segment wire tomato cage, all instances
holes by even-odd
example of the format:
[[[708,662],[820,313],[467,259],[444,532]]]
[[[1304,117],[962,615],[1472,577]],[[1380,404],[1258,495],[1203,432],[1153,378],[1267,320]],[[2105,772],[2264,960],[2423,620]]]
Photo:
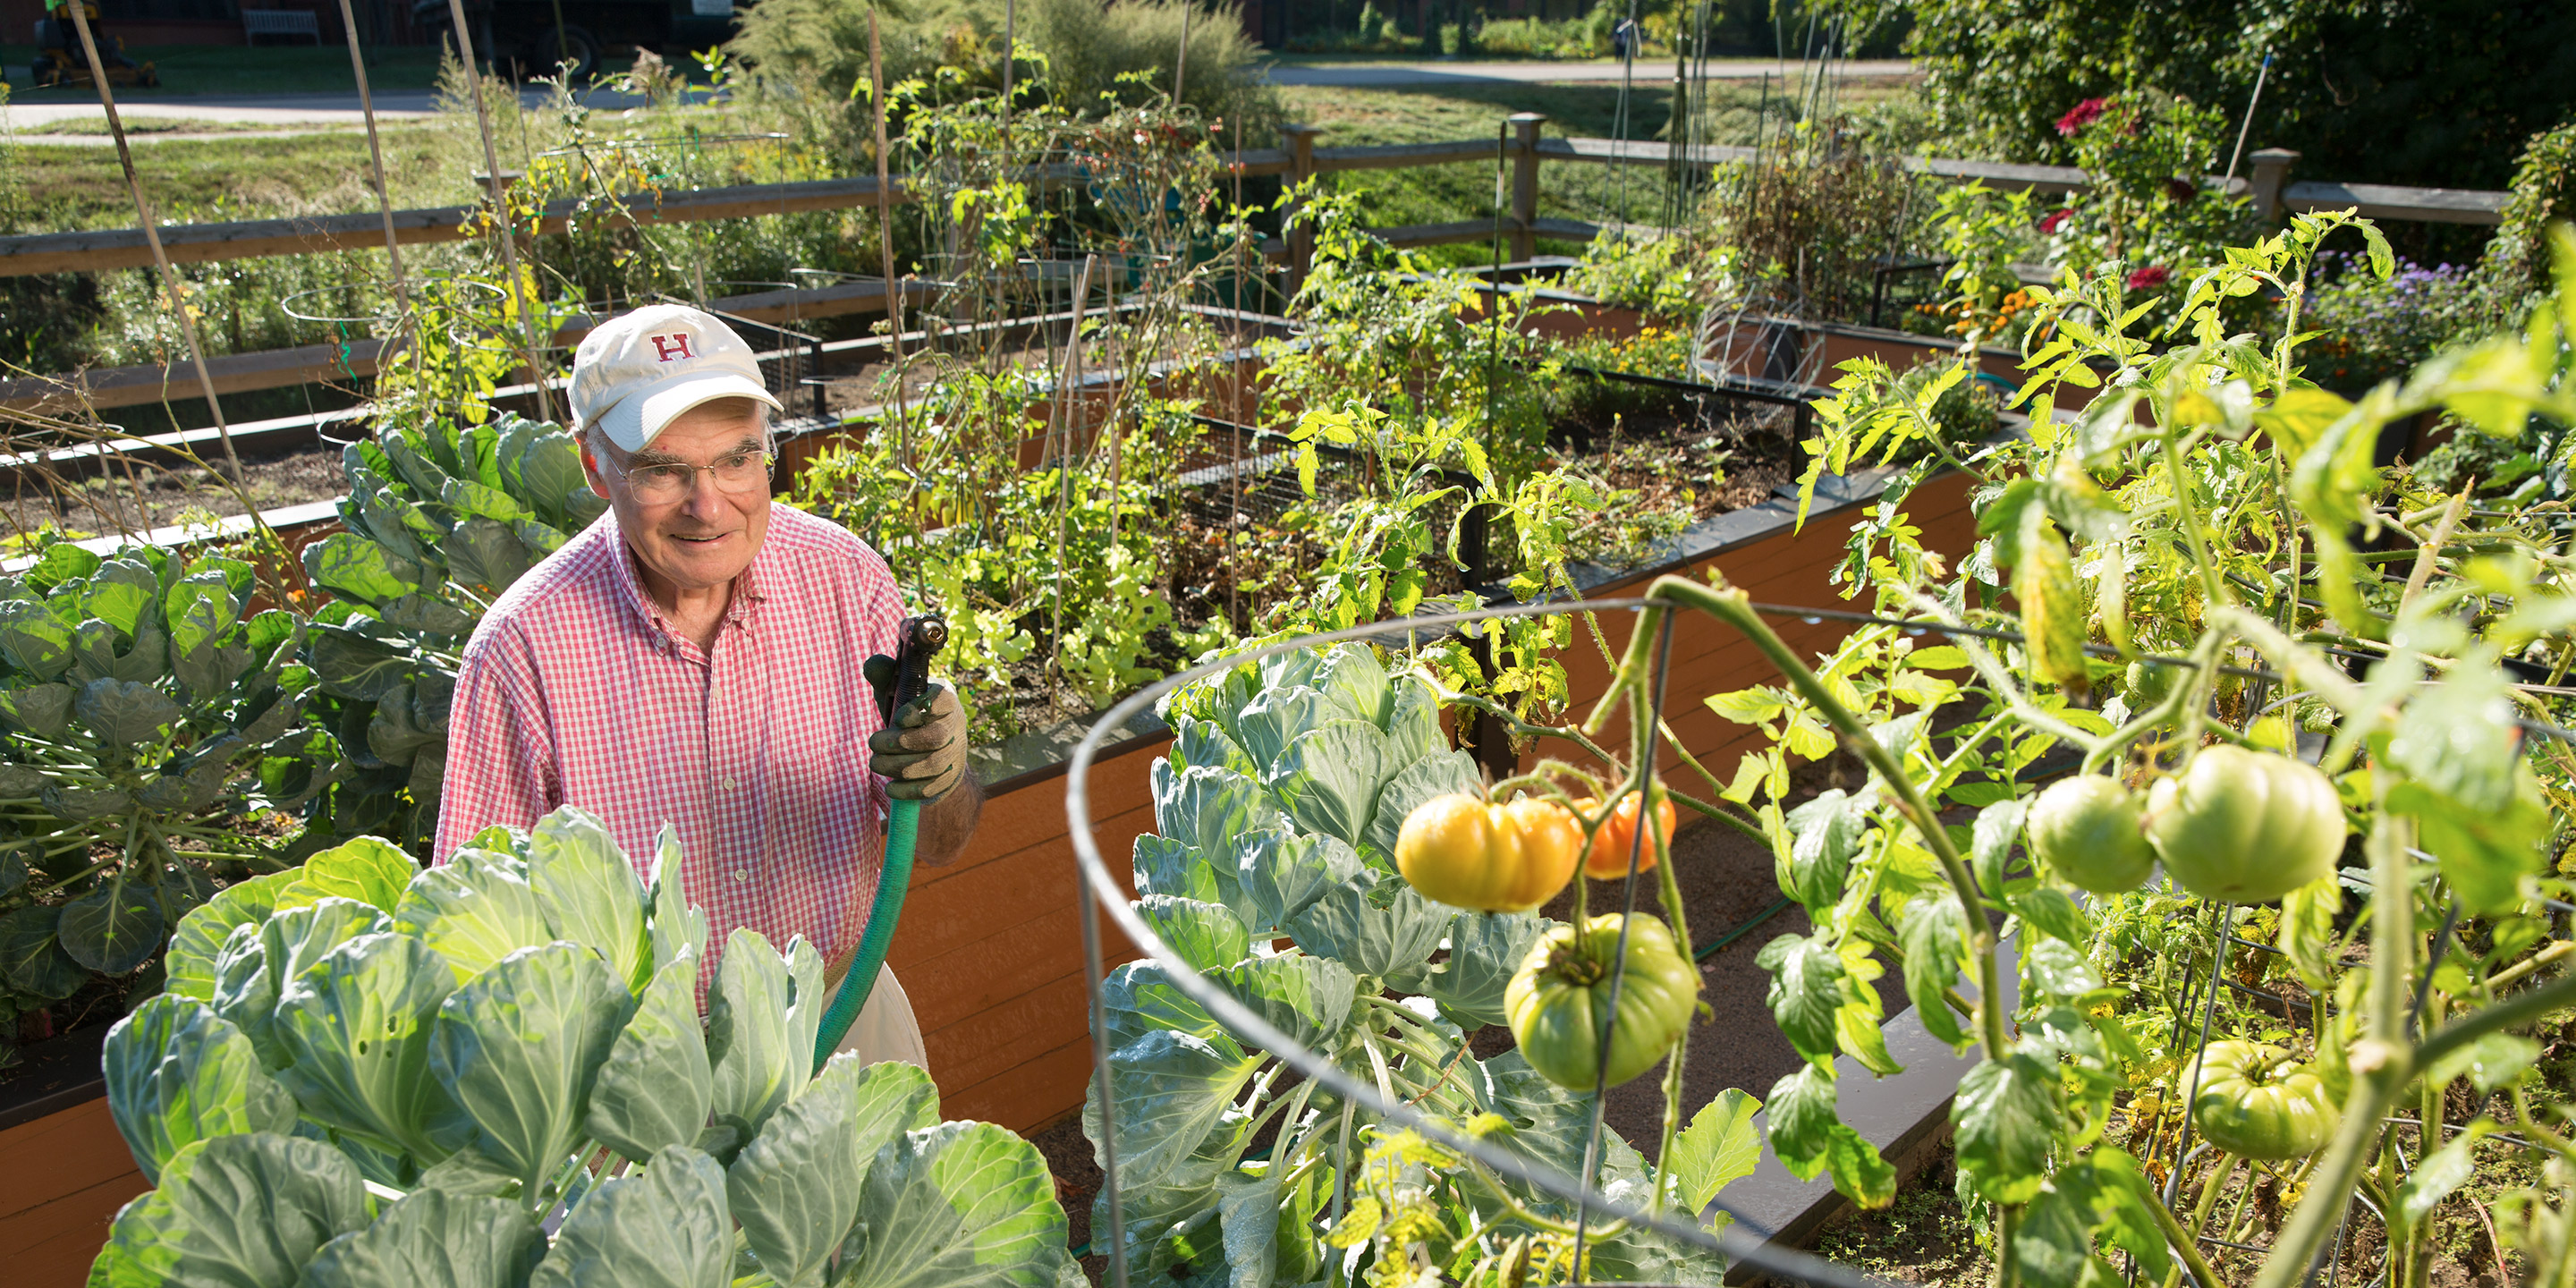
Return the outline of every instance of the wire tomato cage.
[[[1719,1198],[1692,1217],[1724,1212],[1735,1219],[1716,1230],[1637,1207],[1592,1183],[1601,1160],[1607,1088],[1596,1084],[1588,1108],[1580,1177],[1460,1132],[1304,1046],[1233,996],[1170,946],[1126,900],[1121,883],[1107,867],[1093,831],[1089,773],[1106,747],[1127,737],[1129,724],[1168,694],[1281,654],[1346,642],[1422,644],[1485,623],[1514,618],[1667,609],[1651,658],[1648,717],[1661,725],[1671,658],[1674,600],[1626,597],[1504,605],[1463,612],[1426,614],[1287,639],[1225,655],[1150,684],[1105,711],[1074,749],[1068,764],[1066,808],[1082,903],[1093,904],[1163,972],[1164,981],[1234,1035],[1391,1127],[1413,1131],[1436,1145],[1574,1207],[1577,1249],[1590,1222],[1621,1222],[1790,1281],[1826,1288],[1859,1288],[1891,1282],[1768,1240],[1772,1232]],[[1110,1284],[1129,1288],[1128,1232],[1119,1183],[1119,1146],[1103,993],[1107,972],[1098,918],[1084,916],[1082,926],[1094,1082],[1087,1094],[1086,1117],[1103,1125],[1093,1141],[1100,1163],[1108,1229],[1090,1245],[1108,1250]],[[2189,1020],[2199,1020],[2191,1058],[2208,1045],[2221,997],[2243,994],[2290,1012],[2300,1003],[2226,977],[2230,949],[2280,950],[2237,935],[2235,905],[2193,898],[2214,913],[2213,951],[2207,974],[2189,968],[2175,1013],[2175,1046]],[[1813,624],[1835,620],[1966,639],[2020,642],[2019,631],[1834,608],[1756,603],[1755,613]],[[2192,1140],[2190,1114],[2196,1088],[2184,1088],[2184,1125],[2171,1146],[2152,1150],[2152,1159],[2172,1158],[2164,1190],[2169,1201],[2189,1169],[2213,1146]],[[2380,1205],[2356,1190],[2317,1266],[2327,1286],[2337,1283],[2356,1204],[2385,1221]],[[2200,1244],[2259,1254],[2269,1249],[2208,1233],[2195,1233]],[[1640,865],[1632,859],[1621,896],[1626,911],[1634,914]],[[2523,721],[2526,733],[2575,742],[2576,735],[2541,721]],[[2264,668],[2221,666],[2228,673],[2277,684],[2283,676]],[[1601,1051],[1607,1052],[1619,1021],[1615,981]],[[2443,953],[2437,949],[2416,992],[2419,1010]],[[2149,665],[2193,669],[2192,659],[2144,654]],[[2446,944],[2460,917],[2456,901],[2435,942]],[[1638,767],[1650,793],[1659,776],[1654,756]],[[2542,899],[2555,916],[2576,916],[2576,905]],[[2389,1267],[2385,1256],[2362,1288],[2385,1282]],[[2421,1125],[2414,1119],[2390,1115],[2390,1126]],[[2538,1147],[2504,1133],[2504,1143]]]
[[[1414,1131],[1434,1144],[1575,1207],[1577,1248],[1587,1224],[1617,1222],[1817,1288],[1867,1288],[1887,1282],[1805,1252],[1771,1245],[1764,1230],[1720,1201],[1710,1206],[1737,1218],[1718,1232],[1628,1203],[1573,1175],[1452,1129],[1299,1043],[1197,970],[1128,905],[1093,836],[1088,774],[1104,747],[1164,696],[1237,667],[1296,650],[1353,641],[1421,641],[1465,626],[1516,618],[1674,606],[1640,597],[1507,605],[1466,612],[1425,615],[1293,638],[1230,654],[1155,682],[1111,707],[1085,734],[1068,763],[1066,807],[1083,902],[1097,904],[1122,933],[1165,971],[1168,983],[1234,1034],[1386,1125]],[[1109,1250],[1109,1282],[1129,1288],[1127,1228],[1119,1184],[1115,1099],[1102,1000],[1106,971],[1098,919],[1082,917],[1086,985],[1091,1017],[1097,1140],[1109,1226],[1105,1238],[1096,1233],[1092,1246]],[[1605,1098],[1596,1086],[1588,1111],[1584,1170],[1589,1174],[1600,1164]],[[1653,655],[1653,691],[1658,709],[1671,659],[1669,625]],[[1632,861],[1625,885],[1625,905],[1635,911],[1638,865]],[[1604,1048],[1615,1038],[1616,982],[1611,1001],[1613,1031],[1603,1036]],[[1650,757],[1645,769],[1649,790],[1656,777]]]

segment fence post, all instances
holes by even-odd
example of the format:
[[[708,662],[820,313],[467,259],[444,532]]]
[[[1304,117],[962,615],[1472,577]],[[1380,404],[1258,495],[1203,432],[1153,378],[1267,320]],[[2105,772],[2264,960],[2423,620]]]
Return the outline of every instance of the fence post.
[[[1289,153],[1289,171],[1285,180],[1292,192],[1315,175],[1314,145],[1321,128],[1301,123],[1281,126],[1285,150]],[[1301,212],[1299,203],[1290,206],[1288,214],[1292,222],[1288,238],[1288,291],[1292,295],[1299,289],[1311,266],[1315,245],[1313,229],[1299,218]]]
[[[2268,148],[2254,152],[2250,159],[2252,163],[2251,192],[2259,218],[2267,224],[2277,220],[2283,211],[2282,194],[2287,184],[2289,172],[2303,154],[2294,150]]]
[[[1535,256],[1535,228],[1538,188],[1539,160],[1537,149],[1540,127],[1546,118],[1543,114],[1524,112],[1514,114],[1508,119],[1514,129],[1516,146],[1511,201],[1513,259],[1527,262]]]

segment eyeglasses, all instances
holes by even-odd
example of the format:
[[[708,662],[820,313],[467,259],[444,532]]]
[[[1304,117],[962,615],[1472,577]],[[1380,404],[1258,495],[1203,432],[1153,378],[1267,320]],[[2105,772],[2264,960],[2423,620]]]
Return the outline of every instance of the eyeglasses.
[[[767,490],[772,453],[744,452],[724,456],[707,465],[661,464],[618,469],[638,499],[663,504],[683,498],[693,490],[698,472],[710,472],[719,491],[740,494]]]

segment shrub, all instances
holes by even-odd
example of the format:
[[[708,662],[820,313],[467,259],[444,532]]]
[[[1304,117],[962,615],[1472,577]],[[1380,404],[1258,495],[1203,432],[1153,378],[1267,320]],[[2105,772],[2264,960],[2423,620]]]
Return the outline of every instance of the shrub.
[[[1022,53],[1018,84],[1076,114],[1097,114],[1111,101],[1133,107],[1170,90],[1180,45],[1184,5],[1178,0],[1120,0],[1104,9],[1096,0],[1026,0],[1018,6],[1016,37]],[[761,73],[792,85],[799,96],[819,103],[848,105],[837,124],[844,143],[855,143],[873,132],[864,122],[868,61],[867,22],[870,0],[776,0],[747,10],[732,49]],[[1004,0],[925,0],[880,14],[880,40],[887,85],[944,71],[967,90],[999,89]],[[1203,4],[1190,18],[1182,101],[1210,120],[1245,118],[1245,127],[1263,135],[1281,119],[1274,95],[1256,79],[1256,50],[1229,7],[1211,14]]]
[[[1958,129],[2012,160],[2063,161],[2070,155],[2052,127],[2068,106],[2087,98],[2152,88],[2221,107],[2232,122],[2241,119],[2266,52],[2273,58],[2248,145],[2298,148],[2305,172],[2337,179],[2500,187],[2514,143],[2565,113],[2576,95],[2565,52],[2576,47],[2576,9],[2554,0],[2427,0],[2401,5],[2354,5],[2335,0],[2153,0],[2129,6],[2074,0],[1843,0],[1837,7],[1866,20],[1902,15],[1913,23],[1906,50],[1924,71],[1929,94]]]

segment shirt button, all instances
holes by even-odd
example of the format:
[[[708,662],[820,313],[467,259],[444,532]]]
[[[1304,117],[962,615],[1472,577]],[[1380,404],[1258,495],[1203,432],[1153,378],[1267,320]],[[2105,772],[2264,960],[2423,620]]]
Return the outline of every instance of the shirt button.
[[[752,875],[750,868],[738,868],[733,870],[733,878],[738,882],[748,881]]]
[[[737,781],[734,777],[728,776],[720,780],[720,788],[727,790],[734,790],[738,785]]]

